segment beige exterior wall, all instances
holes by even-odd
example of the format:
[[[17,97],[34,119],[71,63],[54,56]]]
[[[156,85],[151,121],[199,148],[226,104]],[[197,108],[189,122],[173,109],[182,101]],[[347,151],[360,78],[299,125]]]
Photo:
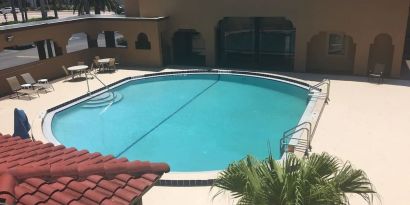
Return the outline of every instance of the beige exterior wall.
[[[51,39],[62,49],[62,55],[56,57],[6,69],[0,71],[0,95],[10,93],[10,89],[5,82],[5,78],[25,72],[31,72],[35,78],[46,77],[52,79],[63,75],[61,65],[75,65],[77,61],[85,61],[90,63],[92,57],[96,55],[103,57],[115,57],[119,59],[121,64],[130,65],[153,66],[158,67],[164,64],[172,64],[173,49],[172,40],[175,32],[180,29],[192,29],[200,33],[203,46],[201,54],[205,55],[206,66],[216,66],[216,29],[219,21],[226,17],[284,17],[292,22],[296,29],[295,44],[295,52],[293,70],[303,72],[328,72],[349,71],[354,74],[364,75],[377,63],[386,64],[391,77],[399,77],[400,73],[409,8],[409,0],[350,0],[340,1],[318,0],[307,1],[293,0],[211,0],[207,1],[199,0],[126,0],[126,15],[131,17],[115,17],[105,18],[92,16],[81,19],[64,21],[27,27],[8,29],[0,28],[0,52],[6,47],[42,40]],[[92,48],[74,53],[66,54],[66,44],[73,33],[85,32],[91,39],[96,39],[99,32],[104,31],[118,31],[123,34],[128,43],[128,48]],[[346,47],[344,55],[328,55],[329,33],[339,33],[344,34]],[[147,34],[152,48],[148,50],[135,49],[135,42],[140,32]],[[11,42],[5,41],[8,35],[15,36]]]
[[[80,20],[29,27],[18,29],[0,30],[0,52],[6,47],[28,43],[42,40],[51,39],[62,49],[63,55],[9,68],[0,71],[0,96],[11,93],[9,85],[7,83],[6,78],[12,76],[18,76],[23,73],[30,72],[35,79],[44,78],[54,79],[63,76],[64,73],[61,67],[63,65],[69,66],[76,65],[78,61],[85,61],[89,66],[93,57],[97,55],[101,57],[115,57],[124,65],[135,65],[153,67],[159,67],[163,65],[160,40],[160,31],[161,21],[166,21],[166,19],[92,19]],[[72,34],[83,32],[87,34],[92,39],[96,39],[98,34],[103,30],[110,31],[118,31],[123,34],[128,43],[128,48],[91,48],[67,54],[66,47],[68,41]],[[135,42],[139,33],[143,32],[147,35],[151,45],[151,49],[147,50],[139,49],[135,49]],[[11,42],[6,42],[6,36],[10,35],[15,36]],[[21,78],[19,82],[24,82]]]
[[[299,71],[328,69],[329,70],[352,70],[354,74],[362,75],[366,74],[369,66],[369,58],[370,48],[378,34],[386,34],[390,36],[393,47],[391,65],[387,65],[391,70],[391,77],[398,77],[400,72],[409,5],[409,0],[348,0],[340,1],[318,0],[307,1],[293,0],[212,0],[205,1],[200,0],[139,0],[139,7],[125,8],[129,10],[138,9],[138,13],[144,17],[169,16],[166,44],[172,44],[172,34],[179,29],[193,29],[200,32],[205,41],[206,62],[208,66],[215,66],[215,29],[219,21],[225,17],[285,17],[291,21],[296,29],[296,42],[294,70]],[[353,41],[347,43],[347,51],[345,56],[337,56],[327,55],[327,35],[334,32],[341,33]],[[318,43],[309,48],[308,47],[312,40]]]
[[[6,47],[42,40],[51,39],[59,46],[63,48],[63,54],[65,54],[68,41],[72,34],[84,32],[88,34],[91,39],[96,39],[98,34],[103,31],[118,31],[123,34],[128,43],[128,48],[99,48],[95,51],[104,56],[113,57],[120,56],[122,62],[132,65],[159,66],[162,66],[161,50],[158,33],[159,27],[159,20],[143,20],[121,19],[90,19],[88,20],[82,20],[66,22],[48,25],[31,27],[27,27],[23,29],[17,29],[2,31],[0,31],[0,50]],[[151,44],[151,49],[147,50],[143,50],[135,49],[135,42],[139,33],[144,32],[148,37]],[[14,37],[13,42],[6,42],[6,35],[13,35]]]

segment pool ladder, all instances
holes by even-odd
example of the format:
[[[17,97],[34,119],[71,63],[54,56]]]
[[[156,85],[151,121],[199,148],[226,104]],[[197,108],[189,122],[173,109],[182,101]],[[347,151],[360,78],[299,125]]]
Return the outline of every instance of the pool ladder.
[[[302,152],[304,156],[308,156],[312,149],[311,143],[312,139],[317,127],[317,124],[320,118],[326,104],[330,103],[330,96],[329,98],[330,90],[330,79],[325,79],[319,83],[309,87],[309,95],[313,98],[325,98],[325,104],[321,108],[318,117],[316,118],[316,122],[313,127],[312,122],[305,121],[301,123],[294,127],[284,132],[282,137],[280,140],[280,152],[281,156],[286,153],[291,152]],[[298,138],[293,138],[293,135],[303,131],[307,138],[302,138],[302,135]],[[326,91],[324,94],[321,87],[324,85],[326,86]],[[291,144],[292,138],[294,140]],[[314,92],[318,90],[320,92]]]
[[[108,92],[112,92],[108,86],[100,79],[94,74],[90,72],[91,73],[86,73],[85,76],[86,74],[87,90],[87,94],[90,95],[91,95],[90,88],[87,75],[91,75],[92,77],[97,79],[104,87]]]
[[[303,156],[308,156],[312,148],[311,144],[312,136],[312,123],[310,122],[304,122],[284,132],[282,137],[280,140],[280,154],[283,155],[284,153],[291,152],[301,152],[305,155]],[[291,142],[293,135],[303,131],[305,132],[301,134],[306,134],[306,138],[302,138],[302,135],[300,138],[296,139],[297,143],[292,143],[291,145]]]
[[[330,93],[330,80],[328,79],[324,79],[319,83],[309,87],[309,95],[313,97],[324,97],[326,103],[329,103],[330,99],[329,95]],[[320,87],[324,85],[326,85],[326,91],[325,93],[321,92],[323,91]],[[319,93],[313,91],[319,91]]]

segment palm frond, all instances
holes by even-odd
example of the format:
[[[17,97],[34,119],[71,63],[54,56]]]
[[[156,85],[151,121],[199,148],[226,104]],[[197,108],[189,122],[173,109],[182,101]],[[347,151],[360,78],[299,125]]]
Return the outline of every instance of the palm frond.
[[[226,191],[230,191],[233,197],[238,199],[238,204],[243,205],[342,205],[349,204],[348,193],[360,195],[368,204],[373,204],[373,196],[378,196],[373,186],[367,176],[362,170],[354,169],[349,162],[342,164],[339,159],[326,153],[314,154],[306,158],[300,159],[293,154],[287,154],[281,162],[274,160],[271,154],[264,160],[260,161],[251,156],[248,156],[242,160],[233,163],[217,177],[213,187],[221,188],[214,197]]]

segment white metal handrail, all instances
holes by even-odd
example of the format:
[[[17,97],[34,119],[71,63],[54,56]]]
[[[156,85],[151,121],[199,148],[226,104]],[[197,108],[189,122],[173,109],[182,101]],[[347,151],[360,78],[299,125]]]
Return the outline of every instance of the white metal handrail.
[[[280,150],[282,156],[286,152],[288,152],[288,148],[292,139],[293,135],[297,133],[302,131],[306,131],[307,138],[305,139],[300,138],[296,139],[299,142],[296,144],[291,144],[295,150],[304,152],[306,157],[312,149],[311,143],[312,139],[317,127],[318,122],[320,118],[325,106],[322,106],[318,116],[315,123],[305,121],[290,129],[285,131],[280,141]],[[330,79],[325,79],[319,83],[309,87],[309,94],[316,93],[312,90],[320,91],[321,96],[325,97],[325,104],[329,103],[330,99],[329,95],[330,95]],[[322,86],[326,84],[326,93],[323,93]]]
[[[326,91],[325,95],[326,99],[326,103],[328,103],[330,100],[329,93],[330,95],[330,81],[329,79],[325,79],[323,80],[319,83],[309,87],[309,93],[313,93],[313,90],[322,91],[322,89],[320,87],[323,85],[327,85],[326,87]]]

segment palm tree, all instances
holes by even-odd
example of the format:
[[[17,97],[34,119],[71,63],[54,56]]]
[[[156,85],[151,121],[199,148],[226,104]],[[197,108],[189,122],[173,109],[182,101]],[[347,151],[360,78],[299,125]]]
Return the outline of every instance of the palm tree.
[[[16,21],[18,21],[17,16],[15,9],[15,1],[14,0],[10,0],[10,2],[12,10],[13,17],[14,21],[18,22]]]
[[[109,11],[114,10],[118,7],[118,3],[114,0],[73,0],[73,6],[74,12],[77,11],[78,11],[79,14],[84,13],[90,14],[89,13],[89,8],[93,6],[94,8],[95,14],[101,14],[101,11],[105,11],[106,9]]]
[[[346,194],[356,194],[360,196],[369,204],[373,204],[373,196],[378,196],[367,176],[362,170],[353,168],[349,162],[343,163],[336,158],[326,153],[314,154],[306,158],[300,159],[289,153],[282,162],[275,161],[271,155],[265,160],[260,161],[250,156],[232,164],[218,176],[213,186],[221,189],[213,196],[215,197],[226,191],[230,192],[234,198],[238,199],[238,204],[245,205],[342,205],[349,204],[349,200]]]
[[[57,4],[57,0],[52,0],[52,2],[54,13],[54,17],[57,18],[58,18],[58,11]]]
[[[45,7],[45,0],[40,0],[40,9],[42,17],[42,19],[47,19],[47,11]]]
[[[27,20],[26,18],[25,20],[24,10],[23,1],[22,0],[18,0],[18,5],[21,15],[22,18],[22,22],[26,22]]]

